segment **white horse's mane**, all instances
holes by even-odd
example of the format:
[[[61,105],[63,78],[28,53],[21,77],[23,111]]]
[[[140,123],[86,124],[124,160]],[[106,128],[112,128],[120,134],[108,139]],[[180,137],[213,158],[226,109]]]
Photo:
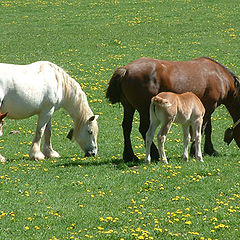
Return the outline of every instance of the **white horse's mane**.
[[[82,90],[80,84],[79,84],[68,74],[60,67],[55,64],[51,63],[49,63],[52,68],[54,69],[58,85],[62,84],[63,93],[66,100],[70,103],[68,107],[72,108],[72,112],[73,110],[77,116],[77,119],[75,119],[74,124],[74,133],[78,133],[79,131],[90,117],[94,115],[89,106],[86,95]]]

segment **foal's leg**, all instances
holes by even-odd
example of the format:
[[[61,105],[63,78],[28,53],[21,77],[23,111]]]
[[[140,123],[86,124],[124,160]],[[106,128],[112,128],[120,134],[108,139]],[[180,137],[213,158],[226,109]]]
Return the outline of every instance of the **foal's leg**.
[[[147,110],[143,112],[140,112],[140,123],[139,130],[144,140],[146,139],[146,132],[148,131],[150,123],[149,110]],[[151,158],[154,160],[158,160],[159,156],[157,147],[155,146],[154,142],[152,142],[150,151],[151,153]]]
[[[44,157],[53,158],[57,158],[61,156],[54,150],[53,150],[51,142],[51,132],[52,134],[51,119],[47,124],[44,132],[45,140],[44,138],[43,154],[46,156]]]
[[[166,136],[170,129],[173,122],[173,120],[168,121],[163,123],[162,124],[161,128],[157,136],[158,142],[158,147],[160,158],[161,160],[162,158],[163,162],[167,164],[168,163],[164,148],[164,145],[166,140]]]
[[[202,122],[202,118],[200,118],[194,122],[193,130],[195,141],[195,148],[196,150],[195,155],[196,159],[202,162],[203,162],[202,154],[201,149],[201,132]]]
[[[183,139],[184,143],[184,152],[183,157],[185,161],[188,161],[188,147],[190,140],[189,126],[187,125],[182,125],[183,130],[183,134],[184,140]]]
[[[145,162],[150,163],[151,161],[150,151],[150,147],[151,147],[154,136],[155,131],[157,127],[159,124],[159,123],[156,118],[155,120],[153,120],[150,124],[149,128],[146,134],[146,153]]]
[[[36,129],[36,133],[30,150],[30,154],[29,155],[31,159],[39,160],[43,160],[45,156],[44,155],[41,151],[40,148],[41,139],[45,130],[46,126],[52,115],[53,111],[53,109],[47,112],[45,111],[40,113],[38,119],[37,127]]]

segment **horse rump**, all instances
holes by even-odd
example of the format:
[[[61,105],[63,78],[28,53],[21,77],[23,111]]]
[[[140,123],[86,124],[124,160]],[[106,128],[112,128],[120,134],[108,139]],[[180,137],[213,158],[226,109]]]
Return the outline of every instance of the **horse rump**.
[[[125,76],[127,71],[125,67],[120,67],[115,70],[115,71],[109,82],[109,83],[106,94],[106,98],[113,104],[120,102],[121,98],[121,92],[122,94],[121,87],[121,82],[124,77]]]

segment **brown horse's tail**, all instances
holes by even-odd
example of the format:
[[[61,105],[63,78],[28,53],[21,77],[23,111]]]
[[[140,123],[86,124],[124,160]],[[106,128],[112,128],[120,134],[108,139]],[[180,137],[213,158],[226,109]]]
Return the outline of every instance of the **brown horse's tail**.
[[[109,82],[108,88],[107,89],[106,96],[112,104],[119,102],[120,102],[122,92],[121,89],[121,82],[124,77],[125,76],[127,71],[125,67],[121,67],[117,68]]]

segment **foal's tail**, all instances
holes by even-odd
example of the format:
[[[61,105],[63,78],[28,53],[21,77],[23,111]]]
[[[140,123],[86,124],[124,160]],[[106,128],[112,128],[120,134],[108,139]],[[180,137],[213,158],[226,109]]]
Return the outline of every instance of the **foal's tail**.
[[[172,105],[169,101],[169,100],[158,96],[154,96],[152,99],[152,103],[155,104],[159,105],[160,107],[164,107],[166,108],[172,106]]]
[[[112,104],[119,102],[120,102],[121,98],[122,91],[121,88],[121,82],[122,80],[125,76],[127,72],[126,68],[124,67],[120,67],[115,70],[115,71],[109,82],[108,88],[107,89],[106,96]]]

